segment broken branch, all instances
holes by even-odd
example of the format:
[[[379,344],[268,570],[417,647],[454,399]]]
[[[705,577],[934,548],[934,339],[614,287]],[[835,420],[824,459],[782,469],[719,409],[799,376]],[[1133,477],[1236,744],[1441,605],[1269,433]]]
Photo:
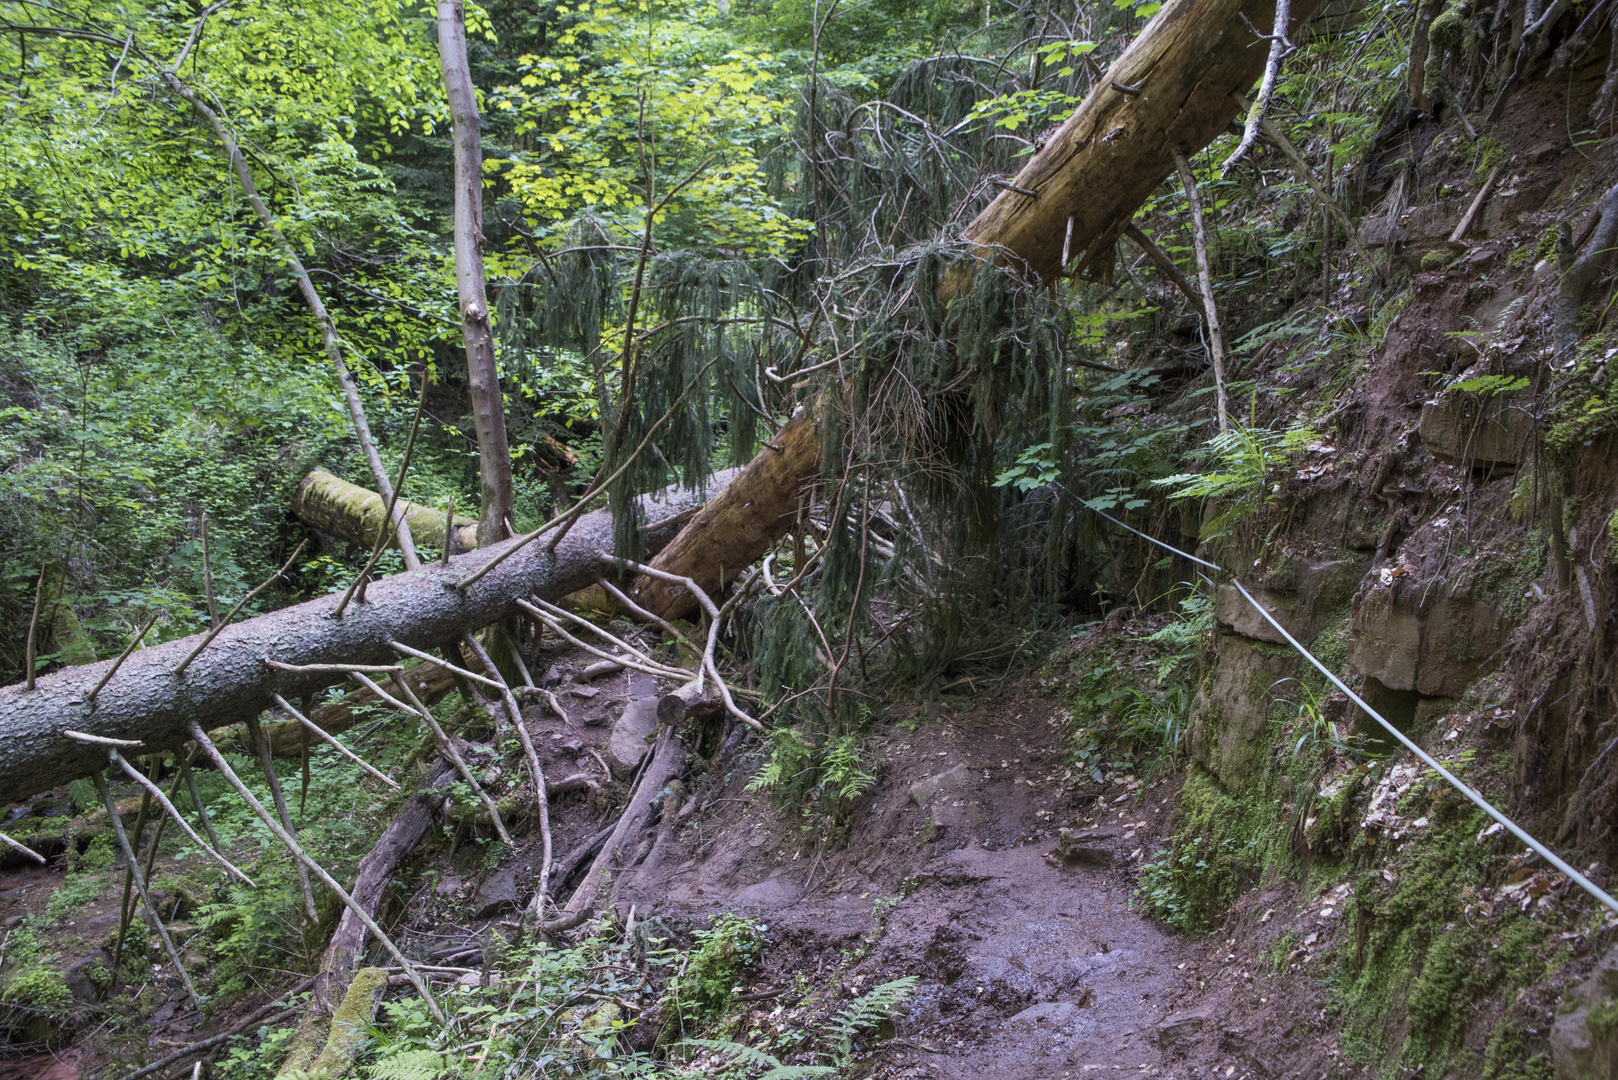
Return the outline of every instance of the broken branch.
[[[446,1023],[446,1018],[431,995],[426,983],[415,970],[411,963],[382,929],[325,870],[308,855],[293,836],[287,833],[244,784],[198,723],[189,723],[189,733],[225,778],[252,810],[289,850],[298,861],[316,875],[356,916],[400,965],[436,1020],[441,1024]]]

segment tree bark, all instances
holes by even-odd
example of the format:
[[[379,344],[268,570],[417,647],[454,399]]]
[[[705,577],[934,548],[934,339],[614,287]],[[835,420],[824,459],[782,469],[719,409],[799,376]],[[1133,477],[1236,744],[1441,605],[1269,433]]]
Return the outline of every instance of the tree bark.
[[[610,568],[613,529],[609,511],[586,514],[553,553],[540,544],[527,545],[469,588],[456,589],[456,582],[501,553],[506,544],[468,554],[447,565],[408,571],[371,584],[365,603],[351,603],[342,619],[331,617],[340,597],[327,596],[229,626],[176,678],[172,669],[200,642],[202,634],[133,652],[92,703],[84,698],[113,660],[67,669],[41,677],[31,693],[20,684],[0,689],[0,801],[15,801],[105,767],[104,751],[65,738],[65,729],[142,742],[147,750],[176,747],[187,738],[187,724],[200,717],[211,727],[240,723],[266,709],[274,691],[293,700],[343,680],[342,673],[278,671],[264,663],[268,658],[288,664],[391,663],[397,659],[390,640],[428,649],[518,613],[515,600],[533,594],[555,599],[589,585]],[[646,547],[659,551],[673,536],[675,525],[661,523],[699,504],[696,494],[674,488],[643,498],[642,517],[658,526],[646,530]]]
[[[385,496],[341,479],[323,470],[314,470],[302,479],[293,495],[291,510],[301,519],[326,533],[354,543],[368,546],[373,543],[386,505]],[[415,541],[426,547],[443,549],[446,513],[402,499],[396,503]],[[451,556],[477,548],[477,521],[457,515],[451,535]]]
[[[463,7],[460,0],[438,0],[437,21],[442,75],[453,123],[454,171],[454,244],[456,275],[468,369],[468,382],[478,443],[482,512],[477,531],[479,546],[487,546],[511,535],[507,526],[512,510],[511,464],[487,298],[482,249],[482,163],[479,113],[467,56]]]
[[[657,569],[692,578],[712,597],[717,595],[791,529],[796,519],[801,489],[818,478],[821,455],[820,425],[802,408],[755,457],[649,564]],[[685,587],[642,575],[636,582],[631,594],[641,606],[664,618],[683,618],[697,611],[697,601]]]
[[[1238,112],[1231,94],[1248,91],[1261,73],[1269,53],[1268,43],[1253,28],[1273,25],[1274,0],[1169,0],[1070,117],[963,233],[985,260],[1003,251],[1045,282],[1058,275],[1068,218],[1074,218],[1071,255],[1113,242],[1151,192],[1174,171],[1173,150],[1177,144],[1196,152],[1225,130]],[[1292,40],[1314,10],[1316,0],[1295,0],[1292,15]]]

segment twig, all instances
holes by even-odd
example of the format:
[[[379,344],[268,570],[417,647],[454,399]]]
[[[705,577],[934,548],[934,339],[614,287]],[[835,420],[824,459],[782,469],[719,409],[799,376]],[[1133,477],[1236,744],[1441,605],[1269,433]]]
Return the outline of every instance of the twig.
[[[273,764],[272,748],[256,715],[248,717],[247,725],[251,739],[257,750],[275,806],[285,830],[289,835],[296,836],[296,830]],[[306,868],[299,864],[298,869],[299,879],[306,911],[311,924],[317,923],[319,918]]]
[[[1221,169],[1221,177],[1227,177],[1258,139],[1261,125],[1270,104],[1283,60],[1293,49],[1286,35],[1290,18],[1290,0],[1277,0],[1273,32],[1270,38],[1270,49],[1256,102],[1248,111],[1242,135],[1237,147],[1226,160]]]
[[[144,743],[138,740],[125,740],[99,736],[70,729],[64,729],[61,734],[65,737],[78,742],[103,746],[133,748],[143,747]]]
[[[351,751],[332,735],[314,723],[300,711],[292,706],[284,697],[277,693],[272,695],[274,701],[287,713],[310,732],[329,744],[345,757],[390,787],[398,790],[400,785]]]
[[[568,715],[564,710],[554,692],[547,690],[542,691],[550,708],[565,724],[570,722]]]
[[[201,541],[206,608],[209,614],[211,627],[218,627],[219,620],[213,586],[211,567],[207,514],[205,510],[200,514],[200,537]]]
[[[154,799],[175,821],[186,834],[211,858],[232,874],[250,887],[257,888],[256,883],[226,859],[211,845],[204,841],[183,819],[174,805],[157,784],[149,779],[114,750],[109,750],[108,757],[112,764],[119,767],[147,791]]]
[[[717,361],[717,356],[707,362],[694,378],[688,381],[673,405],[653,424],[635,450],[613,474],[599,483],[592,482],[591,486],[572,508],[558,515],[509,546],[467,578],[453,585],[463,591],[490,572],[503,561],[548,531],[566,523],[565,527],[548,547],[552,551],[587,505],[628,469],[659,429],[674,415],[698,381]]]
[[[86,694],[86,698],[93,706],[97,695],[105,686],[159,618],[161,612],[154,612],[150,619],[140,628],[123,651],[92,689]]]
[[[528,612],[569,643],[606,661],[647,674],[667,678],[684,677],[689,674],[683,670],[645,664],[631,657],[611,655],[571,634],[546,612],[520,598],[514,602]]]
[[[542,843],[541,869],[537,885],[539,895],[538,910],[543,911],[544,898],[548,893],[549,864],[552,854],[552,839],[548,811],[548,795],[544,773],[518,704],[488,653],[472,634],[463,636],[463,641],[491,676],[498,680],[503,703],[511,723],[518,735],[535,783]]]
[[[183,773],[191,799],[201,822],[212,844],[216,849],[222,846],[204,803],[193,771],[190,767],[189,758],[177,756],[177,765]]]
[[[598,579],[598,584],[632,614],[644,621],[661,627],[689,647],[696,648],[687,636],[671,623],[662,617],[642,608],[604,577]]]
[[[285,573],[301,552],[307,541],[301,541],[287,561],[273,574],[239,601],[218,625],[182,660],[172,673],[177,677],[182,675],[191,662],[226,628],[243,607],[254,599],[261,592]]]
[[[356,671],[361,671],[372,674],[391,674],[404,670],[398,665],[327,664],[292,665],[266,658],[263,662],[268,666],[277,670],[298,673],[341,673],[345,674]]]
[[[720,612],[710,597],[692,578],[677,575],[626,559],[613,557],[603,552],[603,558],[612,558],[618,565],[655,578],[683,585],[700,604],[709,617],[709,631],[702,660],[703,670],[712,675],[728,711],[744,723],[762,732],[765,728],[735,704],[729,688],[718,671],[714,655],[720,626]],[[700,670],[696,681],[700,684],[702,676]]]
[[[26,641],[25,660],[25,691],[35,690],[36,642],[37,626],[41,607],[46,568],[42,562],[37,582],[32,612]]]
[[[1190,163],[1183,149],[1177,145],[1173,150],[1174,158],[1189,205],[1194,244],[1205,317],[1209,334],[1212,363],[1215,380],[1216,406],[1219,431],[1224,432],[1229,430],[1228,408],[1225,387],[1224,358],[1224,337],[1214,297],[1201,202]]]
[[[369,558],[357,577],[346,592],[332,616],[340,618],[357,590],[361,603],[365,598],[365,589],[371,572],[386,547],[387,525],[391,519],[399,494],[404,486],[423,412],[429,383],[425,370],[422,375],[422,388],[402,455],[398,478],[388,496],[384,514],[378,524],[377,533]],[[402,514],[399,528],[408,533],[408,523]]]
[[[379,685],[362,674],[355,672],[354,677],[368,687],[383,700],[406,712],[413,712],[425,721],[435,736],[442,750],[490,813],[492,823],[503,842],[514,849],[514,844],[494,801],[474,776],[452,741],[426,707],[413,692],[407,682],[397,676],[392,677],[393,685],[409,699],[410,704],[405,704],[382,689]]]
[[[292,835],[287,833],[244,784],[199,724],[193,721],[188,725],[190,734],[224,777],[260,819],[289,850],[298,861],[316,875],[356,916],[365,927],[400,965],[423,999],[432,1015],[441,1025],[447,1021],[424,981],[389,936],[337,881],[307,854]]]
[[[0,842],[13,849],[32,858],[43,865],[47,863],[47,859],[42,855],[0,831]]]
[[[402,654],[415,657],[465,679],[482,684],[492,689],[498,690],[505,689],[504,684],[474,673],[424,651],[415,649],[397,641],[389,641],[389,646]]]
[[[149,894],[144,877],[140,871],[137,858],[130,843],[103,773],[99,769],[92,772],[92,779],[103,800],[117,840],[142,901],[160,938],[186,989],[187,993],[198,1012],[202,1012],[202,1003],[173,943]]]
[[[613,645],[623,649],[643,662],[655,667],[666,666],[641,650],[614,635],[592,622],[536,596],[535,602],[554,616],[564,618],[584,628],[592,631]]]

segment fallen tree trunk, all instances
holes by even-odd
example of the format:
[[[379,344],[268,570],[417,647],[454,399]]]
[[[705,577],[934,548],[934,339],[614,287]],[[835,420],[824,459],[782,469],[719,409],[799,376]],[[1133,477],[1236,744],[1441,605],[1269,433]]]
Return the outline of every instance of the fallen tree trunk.
[[[1086,252],[1085,265],[1098,266],[1097,256],[1112,246],[1150,193],[1175,170],[1174,148],[1183,146],[1188,153],[1203,148],[1227,128],[1240,109],[1232,94],[1248,92],[1263,70],[1270,46],[1257,28],[1274,24],[1275,0],[1168,0],[1069,118],[963,232],[984,260],[1006,252],[1045,282],[1061,273],[1064,245],[1072,259]],[[1293,3],[1292,41],[1317,5],[1314,0]]]
[[[1256,28],[1274,25],[1275,0],[1169,0],[1066,122],[964,232],[979,259],[1008,255],[1047,282],[1062,271],[1063,252],[1097,268],[1149,194],[1175,170],[1174,149],[1201,150],[1228,127],[1241,107],[1232,95],[1249,91],[1269,58],[1269,43]],[[820,450],[817,427],[800,413],[744,470],[742,476],[684,529],[650,565],[674,574],[693,577],[714,596],[792,527],[799,490],[819,476]],[[665,618],[691,614],[696,604],[682,588],[642,576],[635,588],[638,603]],[[1295,0],[1292,15],[1293,40],[1316,6],[1316,0]]]
[[[399,658],[390,641],[428,650],[519,612],[515,600],[534,594],[554,599],[589,585],[609,568],[613,521],[607,510],[586,514],[553,552],[540,543],[522,548],[468,588],[455,584],[500,555],[511,541],[465,555],[445,566],[435,564],[373,583],[364,603],[351,603],[342,618],[332,617],[340,597],[327,596],[226,627],[178,677],[173,671],[206,635],[171,641],[133,653],[93,700],[86,696],[113,661],[65,669],[40,678],[32,692],[17,684],[0,690],[0,801],[18,800],[105,767],[105,749],[71,740],[63,733],[72,730],[106,738],[139,741],[146,750],[176,747],[187,738],[187,724],[197,720],[211,727],[239,723],[262,712],[276,691],[293,700],[343,680],[342,672],[277,670],[267,660],[290,665],[393,663]],[[695,493],[671,489],[643,498],[642,516],[657,525],[698,504]],[[658,551],[673,537],[673,525],[647,528],[646,547]]]
[[[386,507],[386,500],[376,492],[351,483],[323,470],[314,470],[302,479],[294,493],[291,508],[298,517],[321,531],[348,541],[366,546],[373,544]],[[444,545],[446,513],[404,500],[398,500],[396,506],[401,510],[415,543],[442,550]],[[451,556],[476,549],[477,521],[457,515],[451,535]]]
[[[693,579],[709,596],[715,597],[791,529],[798,516],[801,489],[818,478],[822,448],[819,424],[801,408],[726,488],[710,501],[650,563],[653,568]],[[644,607],[663,618],[682,618],[694,614],[698,606],[694,595],[684,586],[641,575],[631,595]]]

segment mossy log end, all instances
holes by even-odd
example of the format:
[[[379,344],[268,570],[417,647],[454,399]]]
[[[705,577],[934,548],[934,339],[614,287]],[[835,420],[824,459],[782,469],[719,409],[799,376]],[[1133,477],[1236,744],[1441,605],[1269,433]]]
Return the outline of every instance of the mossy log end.
[[[365,546],[373,545],[385,508],[385,501],[376,492],[348,482],[328,472],[315,469],[301,480],[293,495],[292,510],[300,519],[326,533]],[[444,546],[445,512],[401,499],[400,504],[416,545],[442,550]],[[451,554],[459,554],[476,548],[476,521],[457,515]],[[390,536],[390,545],[397,542]]]
[[[518,613],[516,600],[533,594],[555,600],[592,583],[611,566],[601,553],[612,548],[613,524],[609,511],[586,513],[553,552],[538,542],[520,549],[468,588],[455,587],[482,565],[500,556],[512,540],[464,555],[443,566],[436,564],[372,583],[365,602],[351,604],[341,619],[333,616],[340,598],[333,594],[228,626],[178,677],[173,670],[203,640],[201,634],[133,652],[92,702],[85,697],[113,661],[64,669],[39,678],[33,692],[18,684],[0,689],[0,802],[19,800],[105,767],[105,749],[71,740],[63,732],[73,730],[109,738],[140,741],[147,750],[178,747],[186,737],[186,725],[197,719],[211,727],[239,723],[264,711],[276,691],[293,700],[344,680],[339,672],[282,672],[264,663],[271,659],[290,665],[394,663],[393,640],[427,650]],[[671,489],[642,498],[642,518],[663,523],[700,503],[694,492]],[[673,537],[672,524],[644,533],[646,548],[657,552]]]
[[[689,577],[712,596],[716,596],[792,528],[797,519],[802,489],[818,477],[822,448],[819,424],[801,408],[725,489],[712,499],[650,563],[656,569]],[[636,602],[664,618],[683,618],[695,613],[699,604],[683,586],[641,576],[633,586]]]
[[[1248,93],[1263,71],[1270,44],[1261,35],[1274,24],[1275,0],[1169,0],[1069,117],[963,233],[985,259],[1005,251],[1044,282],[1061,274],[1064,246],[1073,260],[1085,253],[1084,266],[1096,267],[1152,191],[1175,170],[1174,147],[1196,152],[1224,131],[1240,110],[1232,94]],[[1292,39],[1295,43],[1317,0],[1297,0],[1292,7]]]

